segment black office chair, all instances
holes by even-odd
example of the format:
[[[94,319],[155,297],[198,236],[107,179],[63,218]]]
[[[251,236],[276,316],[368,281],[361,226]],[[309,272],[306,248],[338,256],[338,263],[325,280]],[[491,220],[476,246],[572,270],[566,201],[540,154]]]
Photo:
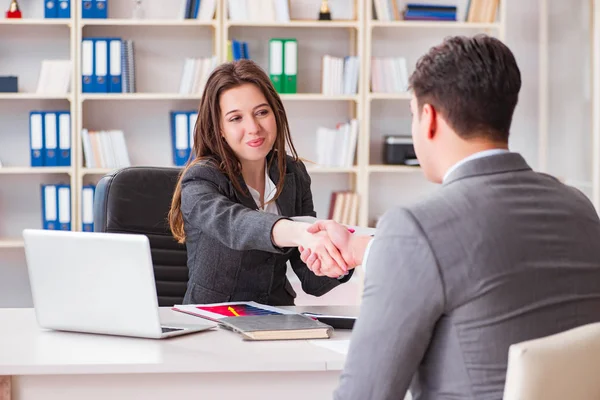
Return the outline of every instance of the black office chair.
[[[173,167],[127,167],[106,175],[97,183],[94,201],[94,231],[100,232],[144,234],[149,238],[159,306],[171,306],[175,304],[182,304],[188,280],[187,255],[185,246],[176,242],[171,233],[167,219],[175,186],[181,169]]]

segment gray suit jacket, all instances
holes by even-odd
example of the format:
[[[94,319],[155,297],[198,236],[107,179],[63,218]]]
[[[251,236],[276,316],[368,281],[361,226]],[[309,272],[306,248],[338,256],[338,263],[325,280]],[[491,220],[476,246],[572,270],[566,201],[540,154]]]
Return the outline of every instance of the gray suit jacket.
[[[583,324],[600,321],[600,222],[593,206],[583,194],[549,176],[532,171],[523,158],[514,152],[469,161],[457,168],[434,195],[414,206],[390,210],[381,219],[367,259],[364,295],[359,318],[354,328],[348,356],[335,399],[377,400],[390,399],[401,400],[412,381],[411,390],[414,399],[502,399],[509,346],[514,343],[560,332]]]
[[[272,305],[293,305],[296,294],[286,276],[288,259],[305,292],[317,296],[321,296],[340,284],[350,279],[351,273],[341,280],[317,276],[301,261],[298,248],[279,248],[274,245],[271,238],[272,226],[280,219],[293,216],[315,216],[310,186],[311,180],[302,162],[295,163],[289,156],[286,165],[287,171],[282,192],[276,202],[281,215],[272,214],[260,211],[250,194],[238,192],[231,181],[211,162],[205,161],[190,168],[182,178],[182,209],[188,258],[189,281],[183,304],[196,304],[235,301],[252,301]],[[278,168],[274,162],[269,172],[271,180],[277,185],[278,179]],[[242,188],[248,190],[241,175],[238,180]]]

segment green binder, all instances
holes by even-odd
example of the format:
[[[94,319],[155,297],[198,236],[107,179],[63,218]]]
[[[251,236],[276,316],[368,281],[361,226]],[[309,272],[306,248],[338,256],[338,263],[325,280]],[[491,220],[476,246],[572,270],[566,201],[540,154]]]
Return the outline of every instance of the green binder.
[[[274,38],[269,40],[269,75],[275,89],[279,93],[284,93],[283,88],[283,81],[284,77],[283,72],[283,59],[284,55],[283,44],[283,40],[281,39]]]
[[[283,39],[283,45],[284,49],[283,52],[284,56],[283,77],[284,80],[283,85],[283,92],[288,94],[297,93],[297,70],[298,48],[297,41],[294,37],[289,39]]]

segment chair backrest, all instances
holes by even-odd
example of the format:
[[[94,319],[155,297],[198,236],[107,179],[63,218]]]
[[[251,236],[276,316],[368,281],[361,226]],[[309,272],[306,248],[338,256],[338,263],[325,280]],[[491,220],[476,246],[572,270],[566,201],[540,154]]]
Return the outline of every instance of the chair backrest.
[[[158,298],[159,306],[171,306],[175,304],[182,304],[188,281],[187,254],[185,245],[177,243],[172,236],[168,223],[168,214],[173,194],[181,169],[173,167],[127,167],[106,175],[97,183],[94,201],[94,231],[100,232],[145,234],[149,239]]]
[[[509,349],[508,366],[503,400],[583,400],[600,399],[600,323],[592,323],[553,335],[512,345]]]

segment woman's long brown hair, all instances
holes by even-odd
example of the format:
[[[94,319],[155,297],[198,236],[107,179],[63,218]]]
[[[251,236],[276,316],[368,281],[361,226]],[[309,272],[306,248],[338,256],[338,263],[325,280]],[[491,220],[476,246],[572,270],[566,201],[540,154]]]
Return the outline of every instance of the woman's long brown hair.
[[[293,158],[298,161],[298,156],[292,142],[287,118],[283,104],[270,79],[263,69],[251,60],[243,59],[238,61],[221,64],[210,74],[204,89],[194,130],[194,145],[190,159],[180,174],[172,200],[171,208],[168,216],[170,228],[175,239],[180,243],[184,243],[186,238],[183,217],[181,211],[181,199],[182,179],[188,169],[203,160],[211,160],[230,180],[238,191],[245,192],[240,186],[237,177],[241,175],[241,165],[237,157],[227,143],[221,139],[221,117],[220,100],[222,93],[228,90],[248,83],[256,85],[262,92],[275,115],[277,130],[277,134],[267,168],[274,162],[278,164],[279,178],[276,188],[276,193],[272,201],[278,198],[283,188],[286,171],[286,143]]]

